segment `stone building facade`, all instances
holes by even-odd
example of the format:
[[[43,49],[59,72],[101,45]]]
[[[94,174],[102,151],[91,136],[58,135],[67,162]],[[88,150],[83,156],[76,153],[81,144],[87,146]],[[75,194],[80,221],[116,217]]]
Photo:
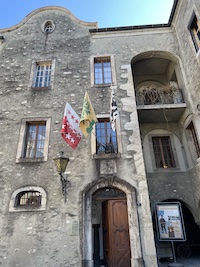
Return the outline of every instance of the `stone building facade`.
[[[188,241],[190,237],[189,225],[197,228],[200,223],[199,211],[200,199],[200,92],[200,1],[179,0],[174,3],[169,24],[111,28],[98,28],[97,24],[81,21],[65,8],[53,6],[41,8],[34,11],[18,24],[12,27],[0,30],[0,137],[0,163],[1,197],[0,230],[1,234],[0,251],[0,262],[3,267],[48,266],[70,267],[77,266],[92,267],[106,264],[110,267],[158,267],[159,245],[154,227],[155,219],[154,204],[158,202],[180,202],[182,207]],[[66,102],[81,116],[84,96],[87,90],[98,120],[92,133],[87,137],[82,138],[77,148],[73,150],[61,137],[62,120]],[[70,159],[64,175],[67,179],[67,190],[66,203],[62,194],[60,178],[53,161],[61,150]],[[116,123],[116,131],[112,132],[109,121],[111,86],[114,91],[119,113]],[[107,149],[107,143],[111,144],[111,150]],[[194,235],[200,234],[196,229]]]

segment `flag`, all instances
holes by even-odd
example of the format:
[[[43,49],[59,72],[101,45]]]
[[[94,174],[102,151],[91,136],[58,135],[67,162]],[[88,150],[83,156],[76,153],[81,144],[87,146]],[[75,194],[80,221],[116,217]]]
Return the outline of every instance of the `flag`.
[[[82,136],[82,132],[81,132],[79,124],[80,122],[80,118],[77,114],[72,108],[68,102],[67,101],[64,113],[64,117],[62,123],[62,127],[61,134],[64,140],[74,149],[76,148],[80,141]]]
[[[111,89],[111,94],[110,109],[110,118],[111,126],[114,132],[115,130],[115,123],[116,119],[120,116],[119,115],[117,104],[115,100],[113,89],[112,87]]]
[[[87,92],[86,90],[83,103],[83,107],[80,122],[80,126],[81,130],[85,137],[87,137],[88,134],[92,132],[93,126],[97,120],[96,116],[94,111],[90,100]]]

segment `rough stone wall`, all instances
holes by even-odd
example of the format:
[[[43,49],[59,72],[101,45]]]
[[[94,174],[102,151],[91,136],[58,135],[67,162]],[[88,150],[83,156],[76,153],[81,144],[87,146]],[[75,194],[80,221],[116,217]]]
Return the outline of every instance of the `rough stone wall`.
[[[199,133],[198,129],[199,121],[199,114],[197,108],[198,103],[199,105],[200,99],[199,89],[200,83],[199,79],[200,65],[200,54],[196,52],[194,46],[189,30],[193,14],[195,13],[199,21],[200,18],[200,5],[199,1],[181,1],[178,11],[175,26],[175,31],[177,38],[180,51],[183,76],[184,81],[185,85],[185,93],[187,96],[187,103],[188,109],[186,115],[181,122],[183,127],[185,123],[188,115],[192,115],[196,116],[197,132],[197,137],[199,141]],[[198,173],[199,165],[198,160],[190,169],[187,173],[187,177],[186,181],[190,181],[193,194],[193,202],[190,207],[191,210],[195,209],[195,212],[193,212],[194,218],[199,225],[199,212],[200,186],[200,177]],[[184,129],[180,126],[182,133],[181,141],[183,141],[183,133]],[[186,155],[188,152],[186,149]],[[185,194],[189,193],[187,191]]]
[[[2,236],[1,243],[2,248],[1,261],[3,266],[81,266],[81,247],[79,235],[79,231],[72,233],[73,225],[81,219],[81,192],[86,185],[96,178],[94,161],[91,161],[90,148],[90,139],[82,139],[78,150],[74,151],[67,146],[62,139],[60,133],[63,114],[66,101],[70,103],[80,116],[85,90],[90,88],[89,62],[90,48],[89,27],[79,25],[69,18],[65,13],[58,11],[44,11],[33,16],[22,26],[12,31],[4,32],[5,42],[0,48],[0,74],[2,82],[0,86],[1,96],[1,138],[0,142],[1,170],[1,232]],[[32,118],[35,117],[51,117],[50,139],[47,162],[39,163],[15,163],[20,127],[22,118]],[[47,209],[43,212],[8,213],[8,208],[11,195],[15,189],[29,185],[43,187],[47,193]],[[37,60],[55,59],[56,61],[55,74],[53,88],[49,90],[34,90],[29,87],[32,61]],[[62,148],[70,158],[70,163],[67,169],[71,187],[68,193],[68,202],[64,204],[59,176],[56,172],[52,159]],[[44,22],[50,19],[56,23],[56,29],[52,34],[46,35],[42,32],[41,27]],[[100,102],[99,106],[107,111],[109,106],[97,93],[95,97],[91,96],[92,102]]]
[[[82,266],[82,226],[83,198],[82,193],[88,185],[99,178],[98,162],[91,158],[91,150],[90,137],[82,139],[77,149],[73,150],[65,144],[60,135],[62,117],[66,101],[70,103],[76,112],[81,115],[84,94],[87,89],[96,114],[109,114],[110,91],[106,88],[91,88],[90,81],[90,55],[112,54],[115,58],[115,67],[117,79],[117,85],[115,93],[120,115],[121,135],[123,151],[121,157],[116,161],[117,177],[124,180],[136,189],[137,199],[142,206],[138,209],[143,257],[146,267],[156,266],[148,192],[140,136],[138,119],[136,109],[134,89],[131,73],[131,60],[139,54],[148,51],[166,51],[177,57],[182,59],[182,66],[184,66],[186,86],[192,92],[188,99],[194,99],[198,82],[197,75],[199,67],[191,53],[189,46],[183,45],[187,35],[185,28],[181,26],[181,14],[191,8],[187,2],[182,4],[177,26],[173,32],[171,28],[164,28],[105,33],[89,34],[90,25],[84,25],[74,20],[63,11],[54,9],[37,12],[24,23],[12,30],[2,31],[6,41],[0,45],[0,75],[1,79],[0,90],[1,105],[0,110],[0,146],[1,212],[0,219],[1,245],[0,260],[3,266],[45,266]],[[22,163],[16,164],[16,155],[22,118],[33,118],[36,117],[51,117],[50,138],[47,162],[39,163]],[[8,211],[9,203],[12,192],[18,188],[29,185],[42,186],[47,193],[47,207],[45,211],[16,213]],[[30,77],[32,61],[42,60],[55,59],[55,74],[53,88],[49,90],[35,90],[30,87]],[[64,203],[58,174],[51,159],[62,149],[70,159],[67,169],[70,186],[68,193],[68,202]],[[46,35],[41,31],[42,24],[48,20],[53,20],[56,26],[52,34]],[[156,183],[155,178],[149,187],[151,195],[151,199],[154,200]]]
[[[184,82],[187,90],[189,94],[189,100],[188,105],[193,113],[197,112],[196,111],[196,106],[199,102],[199,96],[198,92],[199,84],[199,79],[197,78],[200,68],[200,64],[199,57],[196,52],[192,40],[189,30],[192,18],[194,12],[199,18],[199,5],[198,1],[181,1],[181,4],[179,8],[179,13],[178,11],[175,27],[175,32],[177,37],[181,58],[182,69],[184,77]]]

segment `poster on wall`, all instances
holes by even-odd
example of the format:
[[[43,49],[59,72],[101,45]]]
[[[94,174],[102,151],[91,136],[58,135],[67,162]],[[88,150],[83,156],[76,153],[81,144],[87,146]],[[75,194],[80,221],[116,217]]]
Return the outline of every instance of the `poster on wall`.
[[[156,218],[157,231],[158,235],[158,240],[161,241],[185,241],[186,239],[185,231],[182,213],[181,206],[179,202],[161,202],[155,204]]]

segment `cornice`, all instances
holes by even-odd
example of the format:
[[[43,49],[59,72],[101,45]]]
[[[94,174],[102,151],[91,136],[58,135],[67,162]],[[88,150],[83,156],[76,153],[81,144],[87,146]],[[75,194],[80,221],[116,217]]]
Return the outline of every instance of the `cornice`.
[[[23,25],[31,18],[41,12],[48,11],[60,11],[64,13],[68,16],[76,23],[80,25],[85,26],[92,28],[98,28],[98,23],[96,22],[88,22],[80,20],[76,17],[74,16],[72,12],[71,12],[67,9],[63,7],[57,6],[46,6],[37,9],[28,14],[22,21],[15,25],[7,28],[0,29],[0,32],[3,33],[9,32],[15,30]]]

